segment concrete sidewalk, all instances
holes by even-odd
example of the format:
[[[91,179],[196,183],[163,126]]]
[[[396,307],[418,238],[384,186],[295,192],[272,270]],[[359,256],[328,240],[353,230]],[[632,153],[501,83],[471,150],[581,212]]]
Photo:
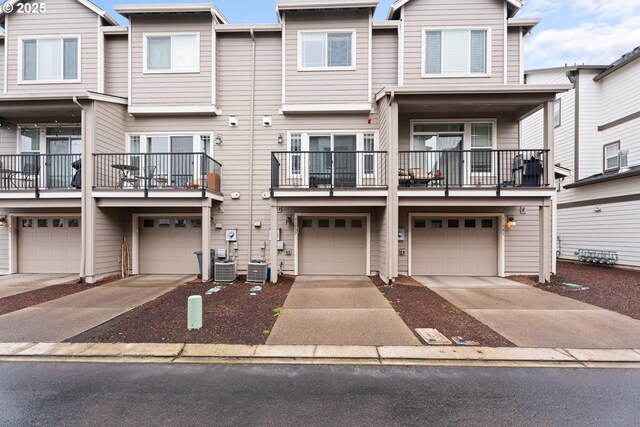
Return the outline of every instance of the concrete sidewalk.
[[[190,280],[193,276],[150,276],[136,276],[108,284],[35,306],[0,316],[0,342],[60,342],[93,328],[126,312],[158,297]]]
[[[3,298],[55,285],[69,282],[78,279],[78,275],[58,274],[12,274],[14,275],[0,276],[0,298]]]
[[[623,349],[640,347],[640,321],[621,314],[590,305],[570,298],[564,297],[509,280],[495,277],[414,277],[444,298],[491,328],[520,347],[546,347],[604,349]]]
[[[367,277],[323,277],[299,276],[296,280],[272,331],[269,336],[267,344],[301,345],[305,344],[328,345],[417,345],[421,344],[384,297]]]

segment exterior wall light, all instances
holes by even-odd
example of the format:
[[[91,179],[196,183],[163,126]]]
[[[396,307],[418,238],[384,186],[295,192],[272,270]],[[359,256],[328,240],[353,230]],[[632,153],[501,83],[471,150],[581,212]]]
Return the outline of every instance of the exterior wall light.
[[[0,218],[0,227],[6,227],[8,223],[7,220],[7,216],[3,215],[1,215]]]
[[[216,134],[214,140],[216,145],[218,145],[222,144],[222,134],[218,134],[220,133]]]
[[[284,136],[281,132],[280,134],[278,134],[277,140],[278,144],[283,144],[284,142]]]
[[[514,216],[509,216],[506,224],[508,228],[513,228],[517,226],[517,222]]]

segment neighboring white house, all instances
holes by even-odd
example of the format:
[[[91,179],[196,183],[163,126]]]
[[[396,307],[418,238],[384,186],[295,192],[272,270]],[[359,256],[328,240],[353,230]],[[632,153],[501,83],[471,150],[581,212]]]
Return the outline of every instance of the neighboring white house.
[[[557,166],[571,170],[571,175],[566,177],[557,176],[557,252],[562,259],[577,259],[575,252],[581,249],[618,252],[619,265],[640,268],[640,46],[609,66],[577,66],[526,71],[527,84],[574,83],[575,89],[559,95],[556,104],[555,159]],[[542,111],[525,119],[521,126],[523,148],[536,146],[542,138]]]

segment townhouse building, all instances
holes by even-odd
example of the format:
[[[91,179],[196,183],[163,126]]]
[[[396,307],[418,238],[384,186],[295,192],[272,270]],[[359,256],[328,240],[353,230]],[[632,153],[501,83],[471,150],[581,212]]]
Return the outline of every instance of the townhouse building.
[[[401,275],[482,275],[535,274],[548,281],[553,268],[552,213],[554,198],[554,104],[557,94],[572,88],[569,84],[523,84],[522,40],[538,22],[515,18],[523,3],[517,0],[396,0],[384,21],[373,21],[377,0],[277,0],[277,24],[244,25],[230,24],[214,6],[201,4],[123,5],[114,9],[129,21],[125,28],[87,0],[51,0],[43,14],[0,13],[4,31],[0,69],[4,88],[0,98],[0,219],[0,272],[75,272],[89,283],[120,269],[123,238],[129,241],[133,274],[196,273],[198,268],[193,251],[202,250],[205,267],[212,255],[236,260],[239,272],[247,269],[248,261],[265,258],[270,263],[274,282],[278,272],[317,275],[380,275],[386,281]],[[541,109],[544,117],[543,131],[532,146],[523,149],[519,129],[521,119]]]
[[[640,249],[637,243],[640,236],[640,220],[637,213],[640,208],[639,188],[640,154],[640,48],[636,48],[611,64],[605,65],[579,65],[526,71],[526,80],[530,85],[574,83],[574,89],[558,95],[555,107],[555,134],[557,167],[564,170],[557,179],[557,201],[556,254],[561,259],[577,260],[586,253],[588,259],[600,264],[613,261],[622,266],[640,268]],[[542,130],[542,117],[538,112],[522,122],[522,139],[524,147],[533,147]]]

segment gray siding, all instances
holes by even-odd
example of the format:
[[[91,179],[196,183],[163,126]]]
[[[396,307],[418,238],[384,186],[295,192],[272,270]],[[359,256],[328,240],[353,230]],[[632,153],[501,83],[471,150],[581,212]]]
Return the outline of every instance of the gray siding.
[[[521,44],[520,46],[521,38],[521,28],[509,28],[507,36],[507,84],[521,84]]]
[[[404,6],[404,34],[405,40],[404,57],[404,85],[444,84],[453,83],[503,84],[504,80],[504,30],[506,23],[503,0],[464,0],[452,2],[448,0],[414,0]],[[423,29],[428,27],[435,28],[449,27],[472,28],[491,28],[491,77],[433,78],[422,78],[422,55]]]
[[[87,90],[96,91],[98,87],[98,48],[99,16],[75,0],[53,0],[46,3],[47,9],[46,14],[21,14],[13,13],[8,16],[8,33],[9,37],[6,41],[8,48],[8,93],[27,93],[49,91],[70,91]],[[19,37],[39,36],[40,35],[79,35],[81,40],[81,83],[36,84],[18,84],[18,59]]]
[[[369,36],[369,12],[362,10],[357,11],[325,12],[320,11],[308,12],[287,12],[285,19],[286,57],[286,89],[285,104],[325,104],[348,103],[362,103],[369,102],[368,86],[369,74],[368,54]],[[298,32],[310,30],[356,30],[356,70],[350,71],[298,71]]]
[[[9,256],[9,227],[1,227],[0,230],[0,274],[4,273],[8,273],[10,268],[9,263],[10,263]],[[6,212],[2,212],[2,214],[6,214]]]
[[[0,154],[17,154],[17,130],[15,126],[11,126],[9,130],[5,125],[0,128]]]
[[[132,78],[132,93],[130,101],[132,105],[137,106],[151,105],[160,106],[173,106],[186,105],[199,106],[212,104],[212,16],[208,14],[197,14],[193,15],[167,15],[135,16],[130,22],[131,32]],[[200,33],[200,71],[196,73],[172,73],[144,74],[143,46],[145,33],[181,33],[179,32]]]
[[[105,93],[116,96],[123,97],[128,97],[128,36],[124,35],[105,36]]]
[[[385,87],[396,86],[398,82],[398,33],[396,29],[390,30],[379,30],[375,29],[373,35],[372,71],[373,69],[372,84],[373,95]]]
[[[0,42],[0,92],[4,92],[4,78],[6,70],[5,69],[4,55],[5,51],[5,46],[4,39],[3,39]]]
[[[93,242],[95,249],[95,267],[94,274],[97,276],[120,271],[121,267],[121,243],[126,232],[124,228],[124,219],[123,212],[118,209],[104,209],[96,208],[95,217],[95,226]],[[129,247],[131,251],[131,242],[129,239]]]
[[[95,102],[96,113],[94,151],[96,153],[122,153],[126,151],[125,136],[125,124],[126,108],[124,105],[101,102]]]

